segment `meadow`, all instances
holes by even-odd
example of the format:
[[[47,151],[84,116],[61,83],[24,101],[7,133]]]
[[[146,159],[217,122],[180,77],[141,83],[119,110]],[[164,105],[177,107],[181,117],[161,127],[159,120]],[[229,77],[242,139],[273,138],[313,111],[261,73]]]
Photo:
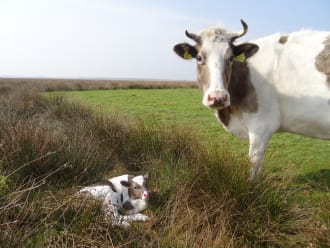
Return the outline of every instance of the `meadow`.
[[[213,111],[206,108],[201,104],[202,96],[199,89],[189,88],[181,88],[177,89],[164,89],[142,90],[138,89],[122,90],[72,91],[61,92],[58,94],[75,99],[88,106],[92,106],[96,111],[105,112],[118,112],[134,119],[140,119],[148,123],[157,123],[165,126],[171,124],[179,125],[191,128],[193,133],[200,138],[201,142],[208,144],[212,144],[212,142],[222,142],[226,149],[230,152],[238,156],[246,156],[248,149],[248,141],[235,138],[223,129],[220,123],[217,122]],[[311,179],[313,174],[320,176],[324,175],[327,185],[330,185],[330,142],[326,140],[319,140],[292,134],[287,134],[283,133],[274,135],[271,140],[266,154],[265,165],[266,170],[271,171],[277,171],[281,174],[290,172],[297,176],[306,177]]]
[[[158,89],[143,88],[143,84],[126,89],[86,91],[81,87],[79,92],[69,91],[44,93],[48,91],[64,90],[54,86],[45,88],[40,82],[28,84],[21,83],[0,84],[0,243],[2,247],[330,247],[329,141],[313,140],[294,135],[280,134],[273,137],[265,159],[266,174],[253,183],[248,182],[249,162],[246,157],[247,142],[238,140],[226,133],[216,121],[212,112],[201,105],[201,96],[199,90],[190,87],[186,88]],[[101,179],[124,173],[140,174],[150,170],[152,177],[150,186],[153,191],[147,213],[152,219],[149,223],[136,223],[129,229],[114,227],[103,218],[101,203],[82,199],[75,194],[82,186],[96,182]],[[70,83],[67,89],[72,90]]]

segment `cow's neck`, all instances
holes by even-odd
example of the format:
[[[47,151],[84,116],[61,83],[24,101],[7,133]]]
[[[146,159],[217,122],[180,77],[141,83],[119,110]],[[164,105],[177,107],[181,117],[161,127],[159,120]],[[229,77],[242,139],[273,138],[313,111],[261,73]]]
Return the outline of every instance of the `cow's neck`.
[[[229,125],[231,114],[240,114],[243,112],[255,112],[258,110],[257,97],[254,87],[251,82],[250,78],[250,74],[248,66],[246,62],[237,62],[235,61],[232,66],[232,71],[228,90],[230,95],[231,103],[229,107],[222,109],[216,111],[220,120],[225,126]]]

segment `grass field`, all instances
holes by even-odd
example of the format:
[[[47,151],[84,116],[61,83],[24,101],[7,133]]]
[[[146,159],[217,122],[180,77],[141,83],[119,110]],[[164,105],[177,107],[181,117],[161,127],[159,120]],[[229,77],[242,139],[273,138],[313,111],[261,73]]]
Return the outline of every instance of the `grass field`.
[[[224,132],[215,120],[212,112],[202,106],[200,93],[197,89],[123,90],[37,93],[38,85],[31,92],[28,85],[4,86],[0,86],[0,247],[163,247],[167,248],[178,247],[196,248],[203,247],[330,247],[329,141],[314,140],[286,134],[274,136],[266,157],[266,175],[253,182],[248,182],[249,162],[246,158],[247,142],[242,142]],[[136,223],[129,229],[113,227],[110,220],[105,220],[100,202],[85,200],[75,194],[82,186],[123,173],[140,174],[150,170],[152,174],[150,186],[153,191],[146,214],[152,218],[150,223]]]
[[[135,89],[131,90],[123,90],[72,92],[61,92],[61,94],[75,98],[88,105],[92,106],[97,110],[110,112],[115,111],[131,116],[142,119],[147,122],[158,122],[173,123],[189,127],[208,144],[217,141],[225,143],[229,150],[239,156],[247,154],[248,148],[248,142],[239,140],[227,133],[217,121],[214,115],[214,111],[205,108],[201,103],[201,92],[197,89],[164,89],[144,90]],[[329,187],[330,183],[330,142],[326,140],[321,140],[313,139],[291,134],[275,134],[272,138],[266,153],[265,166],[266,170],[271,171],[279,171],[279,175],[282,173],[292,173],[297,176],[312,180],[318,176],[323,177]]]

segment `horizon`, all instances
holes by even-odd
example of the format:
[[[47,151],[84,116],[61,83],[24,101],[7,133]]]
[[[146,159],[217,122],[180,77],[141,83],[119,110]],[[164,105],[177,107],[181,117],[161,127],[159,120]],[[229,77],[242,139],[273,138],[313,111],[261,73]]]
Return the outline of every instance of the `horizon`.
[[[170,81],[190,82],[196,82],[196,80],[176,79],[172,79],[152,78],[124,78],[118,77],[120,78],[114,77],[103,78],[101,77],[51,77],[44,77],[32,76],[28,77],[14,76],[4,76],[0,75],[0,81],[3,80],[11,79],[30,80],[81,80],[102,81],[109,81],[113,80],[120,81],[129,81],[127,80],[136,81],[165,81],[172,82]]]

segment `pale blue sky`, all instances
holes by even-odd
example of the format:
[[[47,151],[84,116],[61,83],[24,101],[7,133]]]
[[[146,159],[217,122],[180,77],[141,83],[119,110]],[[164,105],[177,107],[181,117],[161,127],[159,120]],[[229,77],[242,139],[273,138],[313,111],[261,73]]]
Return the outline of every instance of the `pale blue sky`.
[[[242,17],[249,24],[249,32],[243,40],[252,39],[278,32],[286,33],[303,29],[330,30],[330,0],[301,1],[295,0],[277,0],[259,1],[255,0],[229,1],[218,0],[184,1],[120,0],[116,1],[108,0],[0,0],[0,76],[82,78],[138,78],[194,80],[196,75],[194,62],[181,60],[172,51],[172,46],[179,42],[189,41],[184,34],[185,28],[194,33],[210,25],[221,24],[234,31],[238,31],[242,28],[239,21]]]

